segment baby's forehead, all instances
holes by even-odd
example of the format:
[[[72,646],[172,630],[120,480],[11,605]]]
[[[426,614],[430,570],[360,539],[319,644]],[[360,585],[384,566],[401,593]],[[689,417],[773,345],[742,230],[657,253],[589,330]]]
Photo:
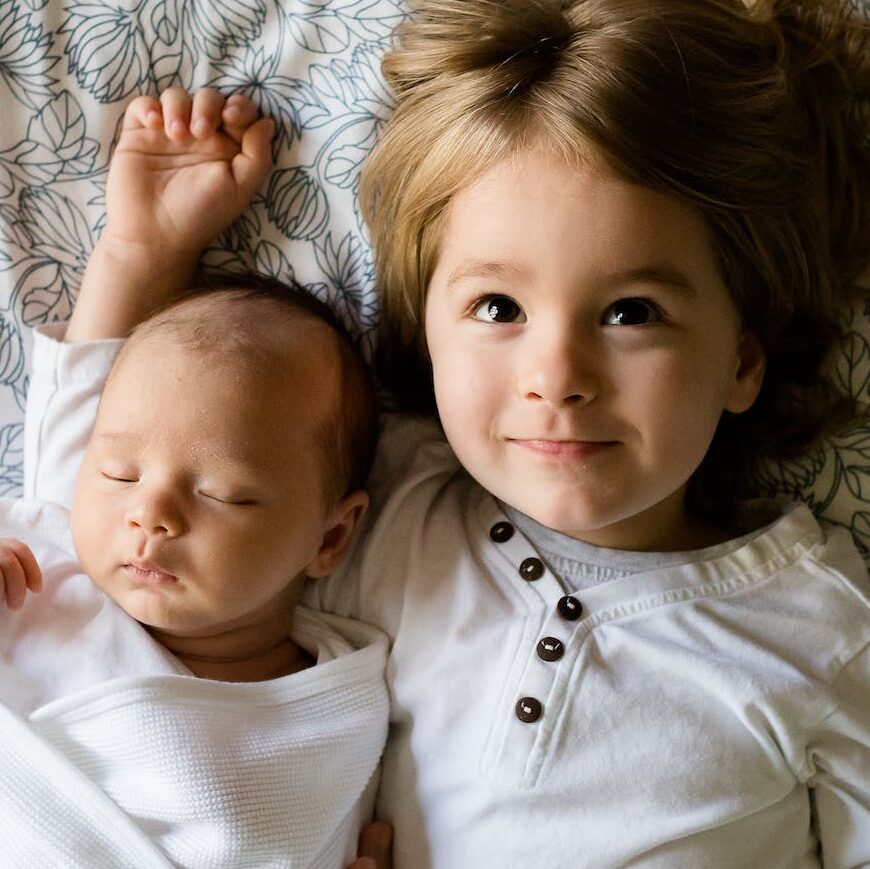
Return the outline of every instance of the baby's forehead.
[[[319,335],[307,334],[298,345],[265,355],[237,352],[230,358],[215,348],[189,347],[158,334],[137,340],[120,359],[101,402],[97,434],[111,433],[114,446],[174,448],[183,444],[190,454],[232,457],[236,466],[277,462],[288,449],[310,453],[333,441],[327,434],[335,426],[341,406],[341,381],[329,351],[329,342]],[[321,353],[315,360],[305,351],[314,349]]]
[[[213,323],[203,319],[175,318],[152,324],[134,332],[122,349],[111,372],[107,392],[113,386],[123,391],[127,383],[142,378],[155,384],[178,382],[179,390],[217,380],[222,400],[230,402],[242,399],[248,406],[259,405],[259,413],[270,416],[288,402],[298,402],[327,414],[340,407],[343,362],[339,337],[329,324],[308,312],[291,310],[255,320]]]
[[[261,371],[264,375],[283,363],[301,366],[308,362],[324,369],[337,361],[337,345],[340,338],[331,325],[307,310],[264,299],[252,299],[227,310],[211,310],[209,297],[181,305],[145,323],[130,336],[122,352],[129,353],[170,351],[175,354],[187,356],[192,362],[205,362],[228,368],[236,367],[241,371]]]

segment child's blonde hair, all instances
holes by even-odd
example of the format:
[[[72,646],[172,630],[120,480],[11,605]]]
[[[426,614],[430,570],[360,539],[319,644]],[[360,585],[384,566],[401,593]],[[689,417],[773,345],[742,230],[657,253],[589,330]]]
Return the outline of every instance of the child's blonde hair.
[[[825,362],[839,334],[838,319],[870,254],[870,27],[856,0],[758,0],[750,5],[731,0],[412,0],[412,19],[398,28],[395,47],[384,58],[384,71],[399,104],[363,170],[360,199],[374,244],[382,302],[382,376],[411,410],[433,410],[431,375],[423,334],[424,297],[436,263],[445,212],[452,196],[497,162],[530,147],[547,147],[571,162],[602,158],[619,177],[675,196],[697,208],[709,226],[721,270],[747,330],[758,336],[768,357],[765,384],[753,409],[739,416],[725,414],[692,488],[696,509],[725,519],[754,461],[798,455],[855,407],[825,376]]]

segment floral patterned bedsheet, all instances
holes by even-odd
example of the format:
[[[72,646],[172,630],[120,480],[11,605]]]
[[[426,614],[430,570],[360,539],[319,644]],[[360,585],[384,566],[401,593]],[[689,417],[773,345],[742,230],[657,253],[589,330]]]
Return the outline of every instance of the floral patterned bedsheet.
[[[370,351],[376,317],[372,259],[357,206],[358,168],[391,110],[391,98],[379,75],[379,61],[392,29],[404,16],[403,0],[0,0],[0,437],[0,495],[18,495],[22,484],[22,419],[28,379],[32,326],[69,317],[87,256],[102,226],[107,165],[124,107],[133,96],[175,85],[193,89],[204,86],[245,93],[277,121],[276,168],[248,210],[205,256],[209,266],[258,269],[280,277],[295,277],[336,309]],[[857,426],[817,452],[795,462],[769,468],[757,480],[760,494],[796,493],[824,517],[848,527],[866,554],[870,548],[870,428]],[[838,363],[838,376],[866,401],[870,399],[870,302],[854,310],[853,327]]]

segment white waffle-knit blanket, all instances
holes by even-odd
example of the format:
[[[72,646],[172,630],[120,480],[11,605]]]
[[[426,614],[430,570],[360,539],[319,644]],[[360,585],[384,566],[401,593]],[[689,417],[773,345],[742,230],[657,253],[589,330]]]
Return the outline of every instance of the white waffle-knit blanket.
[[[351,621],[299,609],[292,636],[313,653],[319,664],[307,670],[264,683],[226,683],[194,678],[161,666],[159,651],[148,650],[149,637],[134,624],[131,643],[114,643],[97,659],[113,624],[123,632],[116,608],[104,604],[85,576],[75,575],[63,541],[61,508],[25,502],[0,502],[0,536],[23,536],[32,545],[45,573],[45,592],[30,598],[22,611],[0,615],[0,866],[21,869],[192,867],[343,867],[354,856],[359,828],[370,812],[378,760],[385,740],[388,703],[383,678],[387,642],[378,631]],[[135,654],[148,655],[154,674],[110,675]],[[56,699],[45,700],[46,691],[64,684]],[[52,621],[52,609],[63,601],[63,616]],[[109,672],[108,679],[97,679],[101,663]],[[71,678],[48,678],[51,671]],[[24,535],[28,522],[36,532]]]

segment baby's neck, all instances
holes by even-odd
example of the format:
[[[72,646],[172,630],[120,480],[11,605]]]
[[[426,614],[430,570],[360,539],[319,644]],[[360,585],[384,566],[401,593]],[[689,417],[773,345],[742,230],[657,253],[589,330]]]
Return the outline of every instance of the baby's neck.
[[[176,657],[196,676],[217,681],[238,682],[254,682],[270,680],[306,669],[314,665],[315,661],[308,652],[288,638],[278,645],[254,656],[236,659],[177,654]]]
[[[267,681],[309,668],[316,663],[310,654],[289,637],[290,618],[285,618],[280,625],[252,625],[208,636],[190,637],[176,636],[145,626],[154,639],[170,652],[196,676],[218,681],[241,682]]]

